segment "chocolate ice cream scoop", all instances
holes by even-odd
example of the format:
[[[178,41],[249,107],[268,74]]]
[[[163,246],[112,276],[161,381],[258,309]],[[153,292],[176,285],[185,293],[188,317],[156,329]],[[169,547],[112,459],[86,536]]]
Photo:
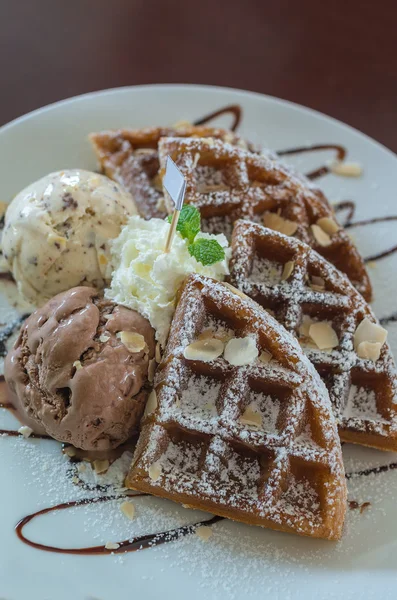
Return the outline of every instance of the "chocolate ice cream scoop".
[[[70,443],[84,450],[105,450],[115,448],[137,432],[149,390],[148,374],[155,354],[155,333],[149,322],[137,312],[105,300],[97,290],[87,287],[76,287],[55,297],[35,312],[25,321],[14,347],[8,354],[5,364],[5,377],[10,389],[13,403],[21,420],[37,433],[46,433],[60,441]]]

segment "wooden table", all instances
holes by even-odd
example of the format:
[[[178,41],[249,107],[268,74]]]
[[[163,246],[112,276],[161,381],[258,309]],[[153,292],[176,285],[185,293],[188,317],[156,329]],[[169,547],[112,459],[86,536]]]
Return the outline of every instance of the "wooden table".
[[[397,130],[395,123],[397,108],[397,47],[396,40],[397,0],[331,0],[202,0],[194,2],[188,0],[1,0],[0,5],[0,125],[38,107],[67,97],[102,88],[158,82],[206,83],[248,89],[288,99],[322,111],[355,126],[397,152]]]

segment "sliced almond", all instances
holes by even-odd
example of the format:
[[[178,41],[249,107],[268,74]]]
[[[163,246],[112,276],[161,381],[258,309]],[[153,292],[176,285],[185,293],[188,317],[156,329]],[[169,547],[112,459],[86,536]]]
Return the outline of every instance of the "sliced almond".
[[[323,291],[325,288],[325,283],[324,279],[318,276],[312,276],[310,286],[313,290],[319,291]]]
[[[198,527],[197,527],[195,532],[196,534],[201,540],[206,542],[212,535],[212,529],[208,526],[200,526]]]
[[[341,162],[337,161],[332,164],[330,168],[332,173],[340,176],[351,177],[358,177],[362,175],[363,171],[362,166],[358,163],[349,163]]]
[[[250,300],[250,298],[245,294],[239,290],[239,289],[227,282],[223,282],[223,285],[229,289],[234,293],[243,299],[248,300]]]
[[[319,244],[324,247],[329,246],[331,243],[331,239],[329,235],[322,228],[316,224],[314,224],[310,226],[314,237]]]
[[[99,253],[98,256],[98,261],[100,265],[107,265],[108,261],[108,260],[105,254],[101,253]]]
[[[338,346],[339,342],[336,332],[330,324],[326,322],[317,322],[310,325],[309,332],[309,336],[315,343],[320,350],[331,349]]]
[[[105,548],[108,550],[117,550],[120,546],[120,544],[119,543],[107,542],[106,541]]]
[[[331,236],[340,230],[340,226],[338,224],[333,218],[328,217],[324,217],[317,220],[317,225],[325,232]]]
[[[276,213],[266,212],[263,216],[263,222],[265,226],[271,229],[279,232],[289,236],[294,235],[297,230],[298,226],[295,222],[285,219]]]
[[[122,331],[117,334],[117,336],[120,340],[126,347],[131,353],[136,353],[141,351],[145,349],[146,344],[144,336],[138,333],[126,331]]]
[[[83,369],[82,364],[80,360],[76,360],[76,362],[75,360],[72,366],[78,370]]]
[[[253,363],[259,355],[255,339],[250,336],[242,338],[234,338],[229,341],[225,347],[224,356],[229,363],[235,366],[240,366]]]
[[[379,343],[382,345],[384,344],[387,338],[387,330],[378,324],[371,321],[366,317],[360,322],[357,328],[354,335],[354,347],[357,352],[358,347],[362,342]]]
[[[303,337],[308,338],[310,337],[309,331],[311,326],[313,322],[309,317],[305,316],[304,316],[298,330],[299,334]]]
[[[156,410],[157,406],[157,395],[155,390],[152,390],[147,400],[143,416],[144,418],[151,414]]]
[[[121,511],[128,519],[133,520],[135,516],[135,507],[133,503],[128,501],[124,501],[120,506]]]
[[[262,427],[262,417],[260,413],[256,409],[251,406],[253,405],[248,405],[245,410],[243,414],[240,416],[239,420],[241,424],[258,428]]]
[[[214,338],[208,338],[210,339],[198,340],[187,346],[184,350],[184,357],[188,360],[192,360],[204,362],[209,362],[219,357],[223,352],[224,348],[224,344],[221,340]]]
[[[158,460],[150,465],[148,472],[149,476],[152,481],[156,481],[160,478],[162,471],[162,467]]]
[[[357,350],[357,354],[360,358],[367,359],[375,362],[379,359],[381,351],[382,345],[380,342],[372,342],[364,341],[358,344]]]
[[[273,358],[271,353],[266,350],[263,350],[259,356],[259,361],[266,364],[270,362],[272,359]]]
[[[110,465],[109,460],[106,459],[102,460],[98,459],[94,461],[93,462],[94,469],[97,474],[102,474],[106,472],[109,468]]]
[[[65,454],[71,458],[75,457],[77,452],[76,448],[72,446],[68,446],[63,450],[64,454]]]
[[[192,166],[192,169],[195,169],[199,161],[200,157],[200,153],[198,152],[197,151],[194,155]]]
[[[103,334],[101,334],[99,338],[99,341],[103,343],[106,343],[110,338],[110,336]]]
[[[289,261],[285,263],[282,274],[281,279],[283,281],[287,280],[291,275],[294,269],[295,265],[295,261]]]
[[[152,148],[137,148],[134,152],[135,155],[152,155],[154,151]]]
[[[33,433],[33,429],[27,426],[22,426],[18,429],[18,433],[20,434],[26,439]]]
[[[161,347],[159,341],[156,345],[155,352],[155,358],[157,363],[160,363],[161,361]]]
[[[148,370],[148,379],[149,383],[153,383],[156,371],[157,365],[155,358],[154,358],[149,361]]]

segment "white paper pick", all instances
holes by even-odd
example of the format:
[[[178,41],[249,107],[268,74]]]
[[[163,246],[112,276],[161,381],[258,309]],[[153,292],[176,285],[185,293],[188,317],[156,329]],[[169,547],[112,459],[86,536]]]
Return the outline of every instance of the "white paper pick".
[[[182,209],[186,187],[186,180],[170,156],[167,157],[165,177],[163,179],[163,185],[174,203],[176,210],[180,211]]]

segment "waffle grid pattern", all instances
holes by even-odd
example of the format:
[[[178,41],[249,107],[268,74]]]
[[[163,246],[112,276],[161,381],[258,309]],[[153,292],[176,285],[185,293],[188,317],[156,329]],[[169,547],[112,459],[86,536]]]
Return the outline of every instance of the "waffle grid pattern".
[[[389,346],[384,345],[379,359],[375,362],[359,358],[353,348],[353,336],[358,325],[366,316],[372,321],[377,322],[369,306],[350,284],[347,279],[308,246],[296,240],[255,224],[237,221],[233,236],[230,282],[265,308],[273,312],[278,321],[299,338],[299,328],[305,318],[331,323],[338,336],[339,345],[331,351],[322,351],[308,347],[304,348],[306,353],[327,386],[342,439],[380,448],[397,450],[397,381],[394,363]],[[274,272],[281,273],[284,264],[290,261],[295,264],[288,280],[275,282]],[[309,284],[313,276],[322,278],[325,282],[325,290],[312,289]]]
[[[320,245],[313,234],[311,227],[321,218],[334,218],[334,214],[322,192],[316,188],[305,178],[292,171],[273,155],[253,153],[220,140],[214,139],[163,137],[159,143],[160,175],[163,176],[167,155],[171,156],[184,175],[187,181],[185,202],[195,204],[200,210],[203,221],[203,229],[213,233],[224,233],[230,240],[234,221],[240,218],[262,223],[264,215],[269,212],[275,213],[297,225],[295,236],[310,245],[338,268],[345,272],[358,290],[369,300],[371,295],[371,287],[364,263],[351,239],[342,228],[333,234],[328,246]]]
[[[107,176],[121,184],[125,189],[131,193],[136,203],[139,214],[146,219],[153,218],[163,218],[167,215],[161,183],[158,176],[159,168],[158,145],[160,138],[167,136],[177,136],[188,137],[192,136],[220,138],[233,144],[245,145],[242,139],[234,133],[224,129],[201,126],[195,126],[184,123],[178,126],[168,128],[158,127],[152,127],[134,130],[130,129],[107,131],[91,134],[90,139],[102,170]]]
[[[344,495],[343,470],[338,442],[326,391],[294,341],[273,319],[253,303],[242,299],[224,286],[203,278],[193,277],[185,288],[178,306],[170,338],[157,381],[158,407],[154,416],[146,420],[128,480],[130,487],[161,495],[240,520],[318,537],[339,537]],[[266,364],[257,361],[251,365],[236,367],[219,358],[211,362],[189,361],[184,358],[182,350],[208,328],[209,318],[212,323],[221,320],[231,326],[237,337],[253,336],[260,348],[273,352],[278,361]],[[250,398],[260,398],[263,417],[262,426],[258,429],[241,422],[241,417]],[[156,482],[149,478],[150,465],[158,461],[163,472]],[[266,410],[272,403],[277,412],[272,424]]]

